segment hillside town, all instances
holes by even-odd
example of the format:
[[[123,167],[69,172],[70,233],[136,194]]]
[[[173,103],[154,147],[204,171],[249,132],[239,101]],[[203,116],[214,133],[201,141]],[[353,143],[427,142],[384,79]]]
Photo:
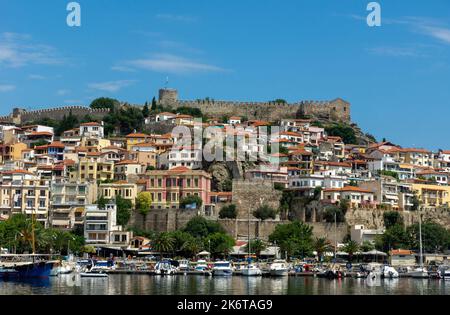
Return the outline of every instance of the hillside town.
[[[250,253],[249,245],[261,256],[276,258],[315,256],[319,259],[327,250],[352,255],[364,248],[368,251],[376,249],[394,256],[397,250],[413,257],[419,253],[417,227],[419,220],[426,235],[423,251],[432,260],[446,260],[449,246],[450,150],[431,151],[421,148],[406,148],[385,139],[377,141],[371,134],[363,134],[355,124],[350,123],[350,104],[338,98],[346,115],[334,114],[329,104],[311,102],[320,109],[271,120],[223,112],[207,111],[208,106],[191,107],[177,101],[172,90],[162,89],[159,98],[139,106],[127,104],[105,98],[94,100],[88,110],[101,109],[102,116],[77,115],[68,107],[63,116],[52,119],[50,110],[41,110],[34,120],[17,121],[20,111],[12,115],[14,119],[0,123],[0,244],[4,253],[48,251],[63,253],[94,253],[103,257],[128,255],[135,256],[158,252],[173,256],[195,256],[204,250],[213,256],[230,255],[241,258]],[[208,141],[220,135],[220,145],[229,135],[236,143],[223,149],[230,159],[208,158],[205,154]],[[310,245],[305,245],[286,233],[288,227],[310,228]],[[30,219],[39,234],[32,244],[26,225]],[[53,232],[58,243],[44,242],[47,230]],[[192,101],[198,104],[214,104],[214,99]],[[288,106],[284,100],[276,100],[272,105]],[[175,130],[189,131],[189,138],[180,134]],[[21,226],[11,234],[8,227]],[[327,111],[321,111],[320,106],[327,106]]]

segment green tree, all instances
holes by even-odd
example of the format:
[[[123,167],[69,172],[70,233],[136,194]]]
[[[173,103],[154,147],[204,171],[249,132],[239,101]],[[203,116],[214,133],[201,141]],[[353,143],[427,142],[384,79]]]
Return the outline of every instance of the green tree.
[[[403,218],[400,213],[401,212],[395,211],[387,211],[389,212],[384,212],[383,215],[384,225],[386,229],[398,224],[399,225],[403,226]]]
[[[224,233],[218,232],[211,234],[205,239],[205,246],[206,248],[206,244],[211,250],[211,252],[212,256],[216,256],[220,255],[227,256],[230,251],[235,244],[235,240],[230,236]]]
[[[202,238],[206,237],[211,234],[217,233],[219,232],[224,233],[225,231],[221,225],[217,222],[205,219],[205,217],[197,216],[188,221],[184,229],[185,233],[186,232],[197,238]]]
[[[136,209],[143,217],[144,225],[146,221],[146,217],[150,210],[150,208],[152,204],[152,199],[151,194],[152,193],[143,191],[143,192],[138,193],[136,200]]]
[[[411,236],[407,233],[402,225],[397,224],[392,226],[385,231],[382,235],[376,237],[375,246],[378,250],[381,250],[386,252],[392,249],[406,249],[410,248],[412,241]]]
[[[198,253],[204,249],[204,244],[200,238],[193,237],[192,235],[188,234],[187,235],[181,248],[182,251],[189,257],[193,257],[197,255]]]
[[[180,202],[180,206],[181,208],[185,208],[188,204],[189,205],[195,204],[197,209],[201,208],[202,204],[202,200],[199,196],[193,195],[188,195],[190,196],[183,197]]]
[[[312,233],[313,228],[305,223],[299,221],[295,221],[287,224],[281,224],[276,226],[274,231],[269,236],[269,241],[277,244],[282,252],[287,252],[287,256],[297,255],[303,257],[312,253],[313,244]]]
[[[317,238],[314,240],[313,247],[314,249],[317,253],[317,255],[319,262],[322,262],[323,256],[325,253],[333,249],[330,243],[325,237],[320,237],[322,238]]]
[[[334,205],[330,205],[332,206],[328,206],[325,208],[322,216],[326,223],[334,223],[336,217],[336,222],[339,223],[345,222],[345,215],[342,210],[342,208]]]
[[[261,254],[261,252],[267,249],[267,245],[263,240],[259,239],[255,239],[250,241],[250,250],[252,254],[255,254],[258,258]],[[249,251],[248,244],[246,244],[244,251],[248,253]]]
[[[119,101],[115,99],[105,97],[101,97],[96,99],[95,99],[91,102],[90,107],[94,109],[100,109],[107,108],[113,111],[113,110],[120,105]]]
[[[375,245],[372,242],[368,241],[363,241],[363,242],[360,247],[361,251],[364,252],[368,252],[374,249],[375,249]]]
[[[259,207],[253,213],[254,217],[263,221],[264,221],[270,218],[273,219],[277,218],[276,217],[276,210],[272,208],[267,205],[263,205]]]
[[[61,135],[63,132],[74,128],[80,125],[77,117],[71,113],[73,112],[71,111],[70,111],[68,116],[64,115],[62,119],[59,123],[55,130],[55,134],[57,135]]]
[[[118,226],[119,225],[126,226],[128,223],[131,216],[132,202],[129,200],[124,198],[119,195],[115,196],[115,200],[117,208],[117,213],[116,217]]]
[[[174,250],[174,246],[175,240],[171,234],[167,232],[164,232],[159,234],[156,238],[152,240],[152,247],[153,249],[161,254],[161,257],[165,254],[172,252]]]
[[[219,218],[224,219],[235,219],[237,216],[237,212],[236,205],[232,204],[225,206],[219,211]]]
[[[450,232],[442,226],[438,224],[431,221],[427,221],[422,223],[422,244],[424,252],[442,252],[449,249],[450,245]],[[419,227],[418,223],[408,227],[407,232],[411,238],[411,247],[416,250],[419,249]]]
[[[157,107],[157,103],[155,97],[152,98],[151,111],[155,111]]]
[[[143,108],[142,113],[143,117],[146,118],[150,116],[150,110],[147,102],[145,102],[145,104]]]
[[[341,138],[345,144],[357,144],[357,142],[356,135],[354,129],[347,125],[343,124],[333,124],[328,126],[327,127],[326,125],[325,130],[328,136],[337,136],[341,137]]]
[[[353,259],[353,255],[359,250],[359,246],[357,242],[351,240],[345,244],[343,248],[343,251],[349,254],[349,261],[352,261]]]
[[[103,195],[101,196],[100,196],[96,202],[97,205],[99,209],[105,209],[106,205],[108,202],[108,201]]]

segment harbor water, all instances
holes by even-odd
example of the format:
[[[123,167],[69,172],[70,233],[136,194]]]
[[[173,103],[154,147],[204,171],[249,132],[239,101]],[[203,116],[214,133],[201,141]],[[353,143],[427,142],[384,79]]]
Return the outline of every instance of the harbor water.
[[[36,279],[25,281],[0,281],[0,295],[31,295],[35,294],[42,295],[387,295],[450,295],[450,281],[427,279],[400,278],[402,279],[369,281],[365,279],[346,278],[333,280],[310,277],[283,277],[277,278],[232,276],[232,277],[176,276],[159,276],[115,274],[105,278],[81,278],[77,275],[62,275],[45,279]]]

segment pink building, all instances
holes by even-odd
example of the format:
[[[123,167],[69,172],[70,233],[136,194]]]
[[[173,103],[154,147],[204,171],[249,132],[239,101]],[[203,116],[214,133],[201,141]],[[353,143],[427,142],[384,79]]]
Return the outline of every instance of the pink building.
[[[152,196],[152,208],[162,209],[167,208],[178,208],[181,200],[185,197],[192,195],[199,196],[202,200],[202,209],[205,205],[210,204],[211,184],[211,175],[202,170],[192,170],[186,167],[178,167],[168,170],[160,170],[148,171],[145,176],[147,182],[146,187],[146,191],[150,192]]]

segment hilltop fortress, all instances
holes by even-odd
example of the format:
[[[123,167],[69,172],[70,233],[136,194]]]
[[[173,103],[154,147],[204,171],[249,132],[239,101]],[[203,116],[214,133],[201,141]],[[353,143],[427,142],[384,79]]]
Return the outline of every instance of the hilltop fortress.
[[[173,108],[177,108],[183,106],[197,108],[201,110],[203,114],[213,117],[219,118],[223,116],[244,116],[250,119],[256,119],[274,121],[286,118],[293,118],[303,116],[309,116],[315,119],[351,123],[350,104],[342,99],[338,98],[330,101],[302,101],[290,104],[286,103],[260,102],[244,102],[218,101],[206,99],[202,100],[188,101],[178,100],[178,92],[174,89],[160,89],[158,102],[162,105]]]
[[[210,117],[219,118],[226,116],[238,116],[261,120],[276,121],[285,118],[292,118],[308,116],[314,119],[339,122],[350,123],[351,119],[350,111],[351,107],[349,103],[340,98],[329,101],[302,101],[294,103],[253,102],[218,101],[209,99],[199,100],[178,100],[178,90],[165,88],[159,90],[158,104],[167,108],[190,107],[200,109],[202,113]],[[101,119],[109,113],[109,109],[94,109],[84,106],[66,106],[62,107],[44,109],[29,111],[19,108],[14,108],[10,115],[0,117],[0,122],[5,123],[21,124],[45,118],[60,120],[70,112],[74,115],[81,119],[88,115],[94,119]]]

